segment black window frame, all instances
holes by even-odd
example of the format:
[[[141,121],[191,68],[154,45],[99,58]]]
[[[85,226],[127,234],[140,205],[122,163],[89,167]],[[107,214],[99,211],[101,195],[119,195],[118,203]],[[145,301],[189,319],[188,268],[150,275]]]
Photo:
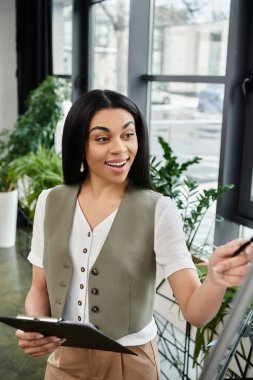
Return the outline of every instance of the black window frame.
[[[253,139],[251,125],[253,118],[251,107],[252,103],[252,95],[248,94],[244,99],[242,88],[243,81],[247,78],[249,70],[253,65],[253,59],[252,52],[250,48],[253,35],[253,3],[249,0],[242,1],[238,0],[231,0],[231,6],[229,26],[229,34],[227,64],[227,84],[225,88],[224,106],[220,161],[219,184],[231,183],[235,187],[222,197],[217,204],[217,213],[223,216],[227,220],[253,229],[253,204],[250,200],[250,191],[249,178],[252,179],[253,157],[253,151],[250,147],[250,143]]]
[[[150,40],[153,24],[153,14],[154,0],[141,0],[137,2],[133,0],[131,2],[129,53],[129,96],[135,100],[149,121],[150,95],[150,83],[164,81],[168,82],[201,83],[216,83],[225,85],[220,157],[218,185],[231,183],[235,186],[217,202],[217,213],[225,218],[225,223],[217,224],[215,234],[215,244],[237,237],[240,231],[239,224],[253,229],[253,203],[250,198],[253,164],[253,150],[250,145],[253,140],[253,131],[251,125],[253,119],[252,94],[248,95],[246,101],[243,97],[241,85],[253,66],[253,52],[250,48],[253,37],[253,23],[252,19],[253,11],[253,2],[249,0],[231,0],[230,11],[227,62],[226,72],[224,76],[210,75],[206,76],[198,75],[151,75],[151,57]],[[137,25],[141,31],[140,38],[135,38]],[[143,62],[145,56],[147,62]]]

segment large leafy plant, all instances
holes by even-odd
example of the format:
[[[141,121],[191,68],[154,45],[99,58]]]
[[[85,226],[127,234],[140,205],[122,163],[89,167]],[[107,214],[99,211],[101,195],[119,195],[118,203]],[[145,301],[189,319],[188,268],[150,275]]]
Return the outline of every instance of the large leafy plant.
[[[181,213],[183,222],[183,227],[186,239],[186,243],[189,250],[193,250],[196,240],[197,234],[208,211],[213,203],[219,199],[225,192],[232,188],[232,185],[217,186],[217,188],[201,189],[200,185],[197,180],[186,174],[190,166],[198,164],[201,160],[201,158],[197,156],[180,164],[179,159],[175,156],[171,147],[162,137],[158,137],[159,142],[163,150],[163,162],[159,161],[156,157],[151,157],[151,174],[154,187],[159,192],[174,199]]]
[[[42,147],[37,150],[37,153],[31,152],[14,160],[9,164],[8,175],[11,181],[16,184],[18,180],[20,185],[19,201],[22,208],[30,222],[33,222],[37,198],[43,189],[51,188],[63,182],[61,158],[54,148],[48,149]]]
[[[58,122],[63,115],[62,104],[66,99],[70,99],[70,84],[66,79],[50,76],[45,80],[35,89],[30,94],[26,103],[26,110],[23,114],[19,116],[13,130],[9,131],[4,131],[0,136],[0,191],[7,191],[13,187],[11,180],[11,176],[7,175],[9,170],[7,166],[15,159],[31,152],[36,153],[42,146],[49,150],[54,144],[54,134]]]
[[[65,100],[70,98],[70,86],[69,82],[62,78],[50,76],[31,92],[26,102],[27,106],[25,113],[19,116],[14,129],[11,133],[9,139],[10,148],[9,153],[10,158],[14,159],[30,152],[36,152],[42,145],[46,148],[51,148],[54,144],[54,135],[56,126],[58,122],[63,115],[62,104]]]
[[[151,157],[151,174],[153,183],[156,190],[161,193],[174,199],[181,213],[186,241],[187,246],[191,253],[196,264],[201,281],[204,280],[207,274],[207,259],[215,246],[208,244],[208,239],[212,225],[207,232],[204,241],[198,242],[197,235],[210,208],[223,194],[233,187],[232,185],[225,185],[206,189],[201,187],[197,180],[187,175],[188,169],[193,165],[197,165],[202,159],[196,156],[191,159],[181,163],[177,157],[168,143],[161,136],[158,139],[163,151],[163,161],[159,161],[156,157]],[[235,288],[229,288],[226,293],[219,311],[214,319],[204,327],[197,329],[195,339],[194,364],[196,364],[200,357],[204,361],[209,349],[208,344],[212,341],[217,334],[217,328],[223,320],[228,311],[231,302],[235,293]],[[216,215],[213,222],[222,221],[222,219]]]

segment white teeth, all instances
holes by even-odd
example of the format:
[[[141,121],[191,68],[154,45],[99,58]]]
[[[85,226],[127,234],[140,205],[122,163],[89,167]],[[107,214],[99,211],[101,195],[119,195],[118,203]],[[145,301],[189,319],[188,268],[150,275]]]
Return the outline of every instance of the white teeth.
[[[118,167],[123,166],[126,162],[127,161],[124,161],[120,162],[107,162],[106,164],[110,166]]]

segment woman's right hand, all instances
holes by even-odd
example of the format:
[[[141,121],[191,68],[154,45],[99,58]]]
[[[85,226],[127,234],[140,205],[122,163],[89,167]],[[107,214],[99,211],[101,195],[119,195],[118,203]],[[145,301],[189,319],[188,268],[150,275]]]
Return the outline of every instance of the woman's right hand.
[[[21,330],[16,330],[15,334],[18,341],[19,346],[23,349],[24,352],[34,357],[38,357],[52,353],[56,349],[64,343],[67,339],[61,339],[57,337],[53,336],[43,336],[42,334],[35,332],[25,332]]]

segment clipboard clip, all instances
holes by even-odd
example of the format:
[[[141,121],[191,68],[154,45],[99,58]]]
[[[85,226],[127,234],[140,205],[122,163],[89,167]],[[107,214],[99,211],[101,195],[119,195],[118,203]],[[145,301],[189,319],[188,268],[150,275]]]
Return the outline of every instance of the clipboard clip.
[[[48,322],[53,322],[58,323],[64,320],[63,319],[63,318],[46,317],[30,316],[25,315],[21,314],[16,317],[19,319],[35,321]]]

